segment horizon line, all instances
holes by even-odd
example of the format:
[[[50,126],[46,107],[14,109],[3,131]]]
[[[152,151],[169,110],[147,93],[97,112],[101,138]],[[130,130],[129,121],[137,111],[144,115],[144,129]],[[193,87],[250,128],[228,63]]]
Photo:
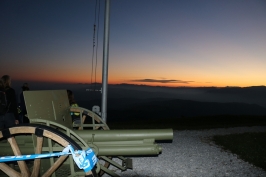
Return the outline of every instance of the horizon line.
[[[121,85],[138,86],[155,87],[175,88],[242,88],[259,87],[266,87],[265,85],[260,85],[242,86],[228,86],[230,85],[224,86],[170,86],[156,85],[140,84],[122,83],[108,83],[108,85]],[[62,84],[79,85],[102,85],[102,83],[98,82],[89,83],[73,82],[65,82],[47,81],[31,81],[27,82],[20,80],[13,79],[13,82],[33,83],[43,83],[58,84]]]

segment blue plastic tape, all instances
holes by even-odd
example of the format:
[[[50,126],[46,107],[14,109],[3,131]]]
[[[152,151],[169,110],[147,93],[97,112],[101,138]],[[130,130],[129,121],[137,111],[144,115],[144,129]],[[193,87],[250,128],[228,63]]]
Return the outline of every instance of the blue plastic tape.
[[[39,154],[24,155],[16,156],[6,156],[0,157],[0,163],[5,162],[16,161],[27,160],[43,158],[55,157],[67,155],[72,154],[72,156],[75,162],[79,168],[84,170],[86,172],[85,173],[91,170],[96,164],[98,160],[95,154],[91,148],[89,148],[86,150],[74,150],[72,146],[70,145],[69,145],[65,148],[64,148],[62,152],[53,153]]]

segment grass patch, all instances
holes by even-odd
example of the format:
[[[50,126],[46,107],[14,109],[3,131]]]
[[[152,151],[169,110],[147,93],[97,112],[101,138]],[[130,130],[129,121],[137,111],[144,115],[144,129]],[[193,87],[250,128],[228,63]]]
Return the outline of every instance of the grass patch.
[[[237,155],[242,159],[252,164],[265,170],[266,170],[266,132],[258,133],[251,133],[235,134],[219,136],[218,135],[213,137],[212,139],[217,145],[222,146],[223,149],[231,152]]]

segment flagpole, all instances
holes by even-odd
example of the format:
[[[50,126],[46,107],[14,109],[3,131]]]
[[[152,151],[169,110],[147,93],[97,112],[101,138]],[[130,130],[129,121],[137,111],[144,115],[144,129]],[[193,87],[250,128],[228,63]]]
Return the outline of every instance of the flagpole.
[[[102,106],[101,115],[102,119],[106,124],[107,120],[107,100],[108,82],[108,69],[109,51],[109,42],[110,24],[110,0],[105,0],[105,10],[104,29],[104,37],[103,56],[103,63],[102,68],[103,66],[102,73]]]

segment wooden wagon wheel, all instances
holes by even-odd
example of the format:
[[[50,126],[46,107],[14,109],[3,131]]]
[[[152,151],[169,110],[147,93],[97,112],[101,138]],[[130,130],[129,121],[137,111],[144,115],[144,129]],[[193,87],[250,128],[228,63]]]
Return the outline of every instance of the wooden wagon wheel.
[[[22,155],[19,147],[15,137],[19,137],[20,135],[24,136],[26,134],[35,136],[37,144],[36,147],[35,154],[39,154],[43,153],[42,148],[43,150],[43,143],[44,137],[52,140],[63,147],[70,145],[76,150],[82,150],[82,148],[73,140],[69,137],[63,133],[53,128],[44,125],[36,124],[27,124],[21,125],[16,126],[0,131],[0,139],[3,140],[7,139],[13,152],[16,157]],[[41,159],[34,159],[32,171],[30,171],[25,161],[16,161],[19,167],[18,171],[12,168],[6,163],[0,163],[0,169],[9,176],[14,177],[39,177],[39,173],[41,165]],[[52,175],[57,170],[59,166],[61,166],[68,157],[68,155],[60,156],[50,168],[46,172],[42,174],[42,177],[48,177]],[[94,169],[86,173],[86,177],[98,177],[94,167]]]
[[[94,130],[110,130],[108,126],[101,118],[101,117],[92,111],[81,107],[70,107],[70,111],[73,112],[78,112],[80,115],[81,122],[84,123],[87,116],[90,117],[91,117],[93,125],[92,128]],[[109,162],[105,161],[103,165],[105,168],[109,168],[110,164]],[[101,176],[105,173],[104,172],[102,169],[99,173],[99,176]],[[83,128],[84,127],[79,127],[79,130],[82,130]],[[108,157],[106,158],[112,159],[112,157]],[[101,159],[102,159],[100,155],[98,158]]]
[[[82,124],[84,124],[87,117],[91,117],[92,122],[90,123],[92,123],[92,127],[90,127],[94,130],[109,130],[109,128],[107,124],[103,121],[99,115],[90,110],[80,107],[70,107],[70,111],[72,112],[76,112],[80,114],[80,119]],[[83,128],[84,127],[79,127],[79,130],[82,130]]]

